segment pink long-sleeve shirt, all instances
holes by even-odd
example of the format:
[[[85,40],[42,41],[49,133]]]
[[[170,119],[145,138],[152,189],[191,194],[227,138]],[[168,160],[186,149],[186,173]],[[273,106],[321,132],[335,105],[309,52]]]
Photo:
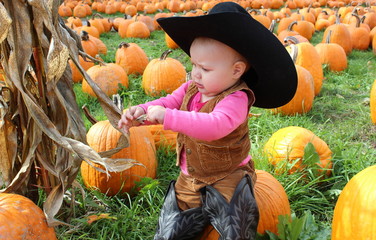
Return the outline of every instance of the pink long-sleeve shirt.
[[[195,95],[192,98],[188,105],[188,111],[179,110],[191,80],[182,85],[171,94],[147,103],[138,105],[141,107],[147,112],[147,107],[158,105],[166,108],[165,116],[163,125],[165,130],[170,130],[182,133],[191,137],[206,141],[213,141],[224,137],[229,134],[239,126],[248,116],[248,97],[246,93],[241,90],[227,96],[216,105],[212,112],[208,113],[200,112],[198,111],[206,104],[201,102],[201,93],[199,92]],[[186,159],[184,149],[183,150],[180,159],[180,166],[181,170],[184,174],[188,175]],[[241,165],[244,165],[252,158],[249,156],[242,161]]]

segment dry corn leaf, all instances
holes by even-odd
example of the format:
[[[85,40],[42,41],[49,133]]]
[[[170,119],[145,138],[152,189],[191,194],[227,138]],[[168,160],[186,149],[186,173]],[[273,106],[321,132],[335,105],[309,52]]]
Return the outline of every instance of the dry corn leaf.
[[[73,90],[71,71],[67,62],[70,57],[96,94],[101,105],[111,124],[116,127],[122,113],[93,81],[79,64],[78,58],[79,54],[85,55],[83,51],[79,36],[67,27],[57,12],[60,0],[40,0],[18,1],[5,0],[0,2],[0,43],[1,65],[6,75],[5,84],[1,84],[0,107],[0,167],[1,173],[0,182],[7,186],[0,192],[16,192],[36,200],[35,189],[39,186],[43,186],[48,196],[43,207],[49,225],[54,226],[66,223],[55,218],[61,207],[65,192],[72,187],[80,168],[81,162],[97,163],[105,167],[105,172],[112,171],[122,171],[138,163],[131,159],[108,159],[111,155],[123,148],[129,146],[129,135],[122,131],[122,137],[115,149],[102,153],[98,153],[88,146],[86,140],[86,130],[75,97]]]

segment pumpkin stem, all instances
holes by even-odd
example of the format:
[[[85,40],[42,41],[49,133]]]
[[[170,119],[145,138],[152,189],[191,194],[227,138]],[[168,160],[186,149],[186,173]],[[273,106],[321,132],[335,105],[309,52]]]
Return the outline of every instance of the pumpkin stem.
[[[100,57],[99,55],[95,55],[97,56],[94,58],[86,53],[86,52],[79,50],[79,54],[82,56],[85,61],[87,61],[87,58],[96,63],[98,63],[102,66],[105,66],[106,65]]]
[[[250,14],[256,13],[253,15],[260,15],[261,13],[261,11],[256,9],[252,9],[247,12]]]
[[[360,27],[361,20],[358,14],[354,13],[352,13],[352,16],[356,17],[356,28]]]
[[[364,21],[366,18],[366,16],[364,14],[360,19],[360,23],[364,23]]]
[[[295,44],[291,44],[290,46],[291,50],[290,55],[294,63],[295,64],[298,54],[298,48]]]
[[[116,94],[112,95],[112,100],[115,105],[122,111],[123,111],[123,101],[119,94]]]
[[[294,45],[299,43],[299,41],[296,37],[292,36],[288,36],[285,38],[284,39],[285,46],[288,45],[286,46],[290,45]]]
[[[83,30],[82,32],[81,30],[81,40],[84,41],[88,41],[89,40],[89,36],[88,32],[87,32]]]
[[[269,31],[273,33],[275,28],[276,22],[276,21],[274,18],[271,23],[271,24],[268,29],[269,29]]]
[[[297,23],[296,19],[295,21],[291,22],[288,27],[287,29],[288,31],[292,31],[292,29],[293,25],[297,24]]]
[[[130,44],[126,42],[121,42],[118,46],[119,49],[123,47],[127,48],[130,47]]]
[[[173,51],[169,49],[170,50],[165,50],[167,51],[163,52],[160,58],[160,60],[164,60],[168,57],[167,56]]]
[[[331,29],[328,33],[328,34],[326,38],[325,43],[329,44],[330,43],[331,33],[332,35],[332,31]]]
[[[341,14],[337,14],[336,17],[335,25],[336,24],[341,24],[341,20],[340,17],[341,19]]]
[[[104,18],[101,14],[97,13],[96,13],[92,15],[92,19],[95,19],[95,17],[98,17],[102,19]]]
[[[82,109],[84,113],[84,114],[91,124],[93,124],[93,125],[99,121],[94,117],[93,116],[90,112],[90,111],[87,107],[85,103],[82,107]]]

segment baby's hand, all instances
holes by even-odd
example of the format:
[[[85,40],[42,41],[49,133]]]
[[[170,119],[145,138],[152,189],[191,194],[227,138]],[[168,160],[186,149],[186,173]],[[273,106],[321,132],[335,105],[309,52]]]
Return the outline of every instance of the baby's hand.
[[[160,106],[149,106],[147,112],[147,120],[152,123],[164,124],[164,119],[166,110],[164,107]]]
[[[137,106],[133,106],[126,110],[126,112],[122,114],[121,118],[118,123],[118,128],[123,128],[125,132],[129,133],[129,128],[133,126],[137,126],[141,124],[140,122],[136,120],[139,117],[144,114],[145,114],[145,112],[143,108]]]

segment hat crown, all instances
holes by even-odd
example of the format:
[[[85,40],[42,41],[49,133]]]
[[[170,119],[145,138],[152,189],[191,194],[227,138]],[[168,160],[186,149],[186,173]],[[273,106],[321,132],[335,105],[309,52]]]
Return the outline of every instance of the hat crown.
[[[222,13],[227,12],[232,12],[237,13],[248,14],[246,10],[241,6],[240,5],[233,2],[224,2],[216,4],[211,10],[210,10],[208,14]]]

